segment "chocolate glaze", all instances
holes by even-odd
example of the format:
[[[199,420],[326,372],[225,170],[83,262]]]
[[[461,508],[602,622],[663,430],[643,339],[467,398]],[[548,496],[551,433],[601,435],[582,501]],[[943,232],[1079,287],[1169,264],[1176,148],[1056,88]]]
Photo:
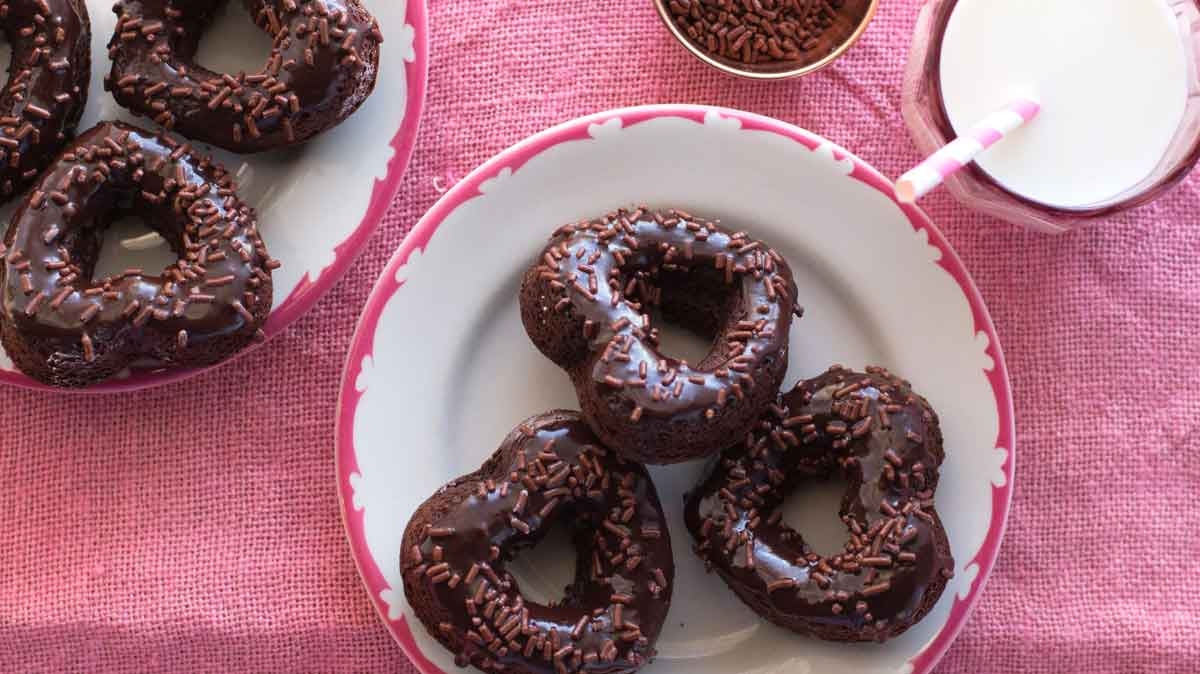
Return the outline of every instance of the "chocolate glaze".
[[[49,384],[80,387],[100,380],[132,365],[160,367],[207,365],[230,355],[257,337],[271,307],[271,260],[259,235],[254,211],[239,199],[231,176],[220,166],[193,154],[189,146],[122,123],[103,123],[79,137],[38,181],[8,228],[0,277],[4,292],[0,309],[0,338],[13,361],[24,373]],[[110,278],[91,278],[107,225],[125,213],[140,216],[173,247],[180,259],[157,276],[133,269]]]
[[[913,393],[908,383],[878,367],[859,374],[836,366],[823,375],[800,384],[783,396],[742,444],[725,452],[701,485],[687,497],[685,519],[698,553],[757,613],[790,630],[837,641],[882,641],[900,634],[923,617],[940,596],[955,568],[949,544],[933,503],[943,451],[937,416],[925,400]],[[840,514],[851,535],[842,552],[826,558],[813,553],[799,534],[782,522],[778,509],[788,493],[808,480],[826,478],[839,468],[847,483]]]
[[[26,188],[51,161],[73,134],[86,103],[90,76],[90,22],[84,0],[2,0],[0,4],[0,27],[13,51],[8,81],[0,95],[0,201],[6,201]]]
[[[454,653],[458,664],[506,674],[623,673],[636,671],[654,655],[653,647],[667,615],[675,571],[666,521],[655,488],[643,466],[626,461],[602,446],[575,412],[553,411],[530,418],[512,432],[479,471],[448,483],[417,509],[404,534],[401,563],[407,601],[433,637]],[[523,598],[516,579],[504,570],[507,560],[534,545],[558,522],[568,523],[578,554],[575,580],[561,603],[550,607]]]
[[[605,443],[639,461],[658,464],[684,461],[712,454],[742,437],[774,398],[786,371],[790,330],[797,292],[789,266],[779,254],[762,242],[676,210],[654,213],[641,209],[631,212],[622,209],[601,219],[561,227],[525,276],[521,292],[522,319],[529,335],[541,352],[571,374],[586,420]],[[650,310],[659,311],[664,319],[714,339],[712,351],[699,363],[691,364],[660,352],[658,332],[651,324]]]
[[[367,98],[375,86],[382,36],[376,20],[358,0],[242,0],[257,25],[273,37],[273,48],[263,68],[252,74],[215,73],[193,62],[202,36],[223,0],[118,0],[113,8],[119,19],[108,50],[114,65],[104,84],[122,105],[188,137],[237,152],[250,153],[301,143],[347,119]]]

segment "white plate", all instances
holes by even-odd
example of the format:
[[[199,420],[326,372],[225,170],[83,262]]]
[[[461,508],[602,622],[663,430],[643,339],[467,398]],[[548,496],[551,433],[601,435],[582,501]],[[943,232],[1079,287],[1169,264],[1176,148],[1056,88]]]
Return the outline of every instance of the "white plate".
[[[263,330],[270,339],[314,305],[350,265],[374,231],[394,196],[412,151],[424,97],[427,62],[426,0],[363,0],[379,21],[384,37],[377,88],[359,110],[339,126],[298,148],[255,155],[239,155],[198,144],[236,174],[242,197],[257,209],[262,234],[273,257],[280,259],[284,266],[274,272],[274,308]],[[270,49],[270,38],[255,25],[240,3],[230,2],[204,36],[197,60],[218,71],[254,70],[260,68]],[[151,120],[134,116],[119,106],[102,85],[111,66],[106,47],[117,22],[110,0],[86,0],[92,26],[93,59],[89,99],[78,131],[82,132],[102,120],[121,119],[149,129],[159,129]],[[162,372],[139,373],[85,389],[89,392],[144,388],[193,375],[202,370],[170,370]],[[113,258],[112,269],[132,267],[160,268],[173,257],[165,247],[146,252],[121,251],[119,263]],[[0,346],[0,383],[36,388],[46,388],[15,369]],[[6,228],[16,202],[0,210],[0,220]],[[119,247],[107,241],[100,265]],[[109,240],[121,237],[120,222],[109,233]]]
[[[577,407],[567,376],[537,352],[522,330],[516,299],[520,276],[556,226],[634,203],[684,208],[754,232],[790,259],[807,313],[793,328],[789,382],[816,374],[832,363],[883,364],[910,378],[942,414],[948,456],[936,500],[954,548],[957,575],[931,615],[907,633],[883,646],[832,644],[793,635],[762,622],[695,559],[681,518],[682,492],[696,481],[700,465],[653,469],[672,527],[677,574],[670,616],[647,674],[928,672],[962,626],[997,553],[1012,491],[1014,431],[1007,376],[988,312],[957,256],[921,211],[895,203],[890,182],[840,148],[795,127],[748,113],[690,106],[658,106],[609,112],[568,123],[524,141],[485,164],[445,195],[410,234],[375,286],[355,336],[343,378],[337,432],[338,487],[352,549],[366,584],[389,629],[424,674],[453,670],[452,657],[427,635],[404,599],[397,563],[402,532],[412,511],[445,481],[478,468],[511,428],[527,416],[555,407]],[[569,552],[539,549],[514,571],[534,596],[561,587]],[[828,547],[837,505],[826,488],[821,507],[803,509],[802,528]]]

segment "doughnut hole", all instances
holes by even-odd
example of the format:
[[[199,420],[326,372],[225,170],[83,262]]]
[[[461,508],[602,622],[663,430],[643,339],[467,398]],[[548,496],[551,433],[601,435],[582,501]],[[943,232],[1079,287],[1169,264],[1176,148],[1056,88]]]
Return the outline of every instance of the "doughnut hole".
[[[724,272],[705,266],[687,270],[661,271],[656,279],[661,292],[661,303],[650,307],[652,322],[669,341],[664,339],[659,349],[665,356],[685,360],[696,369],[708,369],[725,361],[721,353],[712,353],[719,344],[728,324],[737,320],[741,311],[740,283],[727,284],[724,280]]]
[[[179,252],[172,249],[171,242],[164,239],[156,245],[135,249],[128,248],[124,245],[125,241],[142,237],[149,234],[158,234],[145,220],[135,215],[130,214],[117,217],[107,228],[103,235],[103,239],[90,276],[93,279],[116,275],[129,268],[140,268],[150,271],[162,269],[175,263]]]
[[[95,191],[87,201],[81,204],[77,224],[68,228],[61,242],[81,268],[82,275],[94,281],[110,275],[118,275],[128,268],[143,268],[147,274],[155,274],[173,264],[185,253],[182,240],[183,222],[171,209],[170,205],[154,205],[141,196],[141,187],[126,176],[120,176],[106,183],[103,188]],[[165,242],[161,245],[135,254],[121,246],[123,240],[151,233],[158,233]],[[139,264],[142,259],[151,264]]]
[[[800,534],[812,551],[824,557],[831,556],[841,552],[848,535],[846,526],[841,520],[839,514],[848,483],[842,477],[840,471],[834,471],[830,477],[806,479],[788,493],[777,510],[782,514],[784,524]]]
[[[571,595],[570,589],[576,584],[578,565],[585,562],[577,551],[585,547],[586,528],[580,525],[573,513],[567,513],[567,516],[558,518],[543,537],[531,546],[516,551],[512,559],[506,562],[505,568],[517,581],[526,600],[547,606],[556,606],[564,603]]]
[[[214,72],[226,72],[235,74],[239,72],[251,73],[260,71],[271,53],[273,45],[271,36],[256,24],[241,2],[230,2],[226,0],[214,13],[210,24],[199,39],[199,44],[194,47],[195,62]]]

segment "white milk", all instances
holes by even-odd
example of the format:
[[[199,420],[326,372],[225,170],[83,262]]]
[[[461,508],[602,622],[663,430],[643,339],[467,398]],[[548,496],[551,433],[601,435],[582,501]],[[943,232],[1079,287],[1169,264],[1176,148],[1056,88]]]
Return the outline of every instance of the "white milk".
[[[1145,179],[1159,163],[1181,123],[1187,99],[1187,58],[1173,13],[1163,0],[960,0],[951,17],[944,37],[940,74],[945,108],[957,134],[1020,94],[1037,94],[1044,105],[1038,118],[976,159],[979,166],[1007,189],[1035,202],[1066,208],[1078,208],[1107,202]]]

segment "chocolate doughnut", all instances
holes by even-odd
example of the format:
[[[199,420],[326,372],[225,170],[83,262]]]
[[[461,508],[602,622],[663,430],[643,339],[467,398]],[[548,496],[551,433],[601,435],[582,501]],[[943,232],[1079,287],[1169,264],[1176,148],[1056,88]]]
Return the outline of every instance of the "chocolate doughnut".
[[[667,524],[655,488],[643,466],[625,460],[603,447],[575,412],[553,411],[527,419],[510,434],[479,471],[450,482],[417,509],[405,531],[400,563],[408,603],[432,636],[456,655],[456,664],[503,674],[630,673],[649,661],[669,608],[674,570]],[[558,523],[569,525],[577,556],[575,579],[560,603],[546,606],[525,598],[504,565],[521,551],[534,545]]]
[[[74,132],[86,103],[90,76],[90,21],[84,0],[0,0],[0,27],[13,51],[8,81],[0,95],[0,202],[6,201],[26,188],[55,157]]]
[[[365,101],[375,87],[382,36],[377,21],[358,0],[243,0],[255,23],[273,38],[273,47],[263,68],[252,74],[215,73],[194,62],[201,37],[224,0],[118,0],[113,8],[119,19],[108,49],[113,65],[104,85],[123,106],[189,138],[241,153],[251,153],[302,143],[344,121]]]
[[[74,387],[96,383],[130,366],[159,368],[210,365],[241,349],[258,336],[272,305],[271,261],[259,235],[254,211],[240,200],[231,176],[221,167],[193,154],[189,146],[122,123],[103,123],[79,137],[42,176],[16,214],[5,238],[4,262],[0,269],[4,292],[0,313],[0,339],[14,364],[32,378],[51,385]],[[107,225],[126,213],[139,216],[171,245],[180,258],[156,277],[134,268],[112,277],[92,277]]]
[[[687,496],[685,520],[698,552],[746,604],[768,620],[793,631],[835,641],[883,641],[904,632],[932,609],[954,571],[949,541],[932,502],[944,453],[938,419],[932,408],[903,381],[881,368],[870,368],[863,374],[836,367],[784,394],[742,444],[725,452],[701,485]],[[781,521],[780,507],[787,494],[809,480],[828,478],[839,469],[847,483],[840,514],[850,534],[843,550],[825,558],[813,552],[798,533]]]
[[[734,233],[678,210],[653,213],[641,208],[559,228],[524,278],[519,300],[525,329],[540,351],[570,374],[586,420],[604,443],[643,463],[668,464],[703,457],[727,447],[745,434],[775,397],[787,369],[789,334],[797,293],[788,264],[775,250],[741,232]],[[712,350],[697,365],[660,353],[658,331],[651,326],[651,311],[657,311],[663,319],[714,340]]]

